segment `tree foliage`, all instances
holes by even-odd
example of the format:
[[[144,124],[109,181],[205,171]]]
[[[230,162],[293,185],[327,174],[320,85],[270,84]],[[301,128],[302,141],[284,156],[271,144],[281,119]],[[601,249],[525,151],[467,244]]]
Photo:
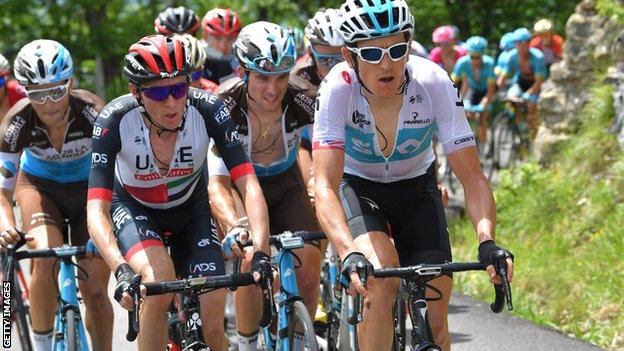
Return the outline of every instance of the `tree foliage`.
[[[296,1],[253,0],[220,0],[208,2],[199,0],[175,1],[140,0],[2,0],[0,6],[0,33],[5,33],[0,38],[0,52],[12,60],[23,45],[35,39],[42,38],[54,39],[63,43],[71,51],[76,67],[75,72],[83,87],[94,90],[95,58],[99,57],[103,61],[108,99],[126,90],[121,74],[123,57],[130,45],[143,35],[153,33],[153,20],[165,7],[184,5],[195,10],[200,17],[213,7],[230,7],[238,11],[245,24],[261,19],[291,26],[305,26],[307,20],[321,7],[338,7],[342,0]],[[555,21],[558,32],[562,32],[567,19],[578,0],[510,0],[502,1],[480,0],[408,0],[416,22],[415,39],[431,48],[431,32],[439,25],[452,23],[458,26],[463,40],[472,35],[481,35],[490,40],[491,48],[495,49],[502,34],[521,26],[531,27],[538,18],[549,17]]]

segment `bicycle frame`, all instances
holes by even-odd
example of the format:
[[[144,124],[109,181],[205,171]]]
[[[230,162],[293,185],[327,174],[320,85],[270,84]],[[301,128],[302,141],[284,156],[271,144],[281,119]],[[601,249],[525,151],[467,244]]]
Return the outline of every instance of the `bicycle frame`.
[[[74,255],[79,253],[77,249],[65,245],[56,251],[60,254],[68,255],[60,259],[60,266],[58,275],[59,297],[59,301],[60,305],[56,312],[55,321],[55,333],[52,350],[57,351],[62,351],[66,350],[66,344],[63,342],[68,330],[66,315],[68,309],[73,309],[76,313],[76,345],[78,350],[88,350],[89,346],[83,321],[80,312],[77,292],[76,273],[76,267],[72,260],[70,255]]]
[[[412,351],[418,351],[435,349],[440,350],[442,349],[430,341],[434,339],[428,322],[427,311],[428,307],[426,299],[426,285],[407,281],[409,291],[407,295],[407,304],[412,325],[411,337]]]
[[[301,248],[305,245],[301,239],[301,246],[295,245],[291,247],[280,249],[275,259],[279,266],[281,290],[278,299],[279,304],[278,319],[278,331],[276,339],[271,335],[269,327],[263,328],[263,333],[268,351],[283,350],[289,350],[291,345],[288,339],[282,336],[282,330],[286,330],[288,321],[288,316],[291,312],[291,302],[296,299],[300,299],[297,282],[296,275],[294,256],[292,249],[297,248]]]

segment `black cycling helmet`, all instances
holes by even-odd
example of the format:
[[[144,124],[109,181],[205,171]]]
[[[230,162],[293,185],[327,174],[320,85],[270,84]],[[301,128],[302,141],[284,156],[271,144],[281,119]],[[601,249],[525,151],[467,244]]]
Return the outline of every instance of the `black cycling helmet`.
[[[158,16],[154,21],[154,28],[157,33],[165,35],[178,34],[183,34],[187,33],[195,35],[200,25],[199,19],[194,11],[183,6],[175,8],[169,7],[158,15]]]

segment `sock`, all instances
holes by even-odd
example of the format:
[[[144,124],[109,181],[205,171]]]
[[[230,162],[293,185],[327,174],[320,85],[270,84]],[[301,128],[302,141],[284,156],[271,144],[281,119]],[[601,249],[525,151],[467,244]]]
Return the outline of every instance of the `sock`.
[[[304,349],[306,345],[306,340],[304,335],[297,332],[295,332],[294,337],[294,341],[293,350],[298,350],[296,351],[302,350],[300,351],[304,350]]]
[[[34,346],[34,351],[50,351],[52,347],[52,330],[49,331],[41,333],[34,332],[34,343],[33,348]]]
[[[257,331],[252,334],[247,336],[243,335],[240,333],[238,333],[238,347],[239,351],[257,351],[258,331]]]

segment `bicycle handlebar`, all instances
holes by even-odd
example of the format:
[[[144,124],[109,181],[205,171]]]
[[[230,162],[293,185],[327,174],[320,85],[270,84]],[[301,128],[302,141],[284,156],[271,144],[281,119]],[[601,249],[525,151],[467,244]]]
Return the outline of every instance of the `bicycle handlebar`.
[[[254,279],[252,273],[238,273],[236,274],[207,277],[201,277],[170,281],[144,283],[146,290],[146,296],[160,295],[170,293],[185,292],[189,291],[199,293],[203,290],[209,290],[232,287],[246,286],[256,284]],[[139,324],[139,310],[140,296],[141,276],[136,274],[131,281],[128,293],[132,296],[134,305],[133,310],[128,311],[128,331],[125,338],[129,341],[134,341],[140,331]]]
[[[217,289],[229,287],[235,287],[252,285],[256,283],[251,273],[240,273],[236,274],[208,277],[199,277],[180,280],[145,283],[147,297],[148,296],[191,291],[195,290],[198,291],[206,289]]]
[[[309,242],[317,240],[322,240],[327,238],[324,232],[316,231],[295,231],[293,232],[287,231],[282,233],[269,236],[269,244],[275,246],[280,246],[282,237],[283,238],[298,237],[302,238],[304,242]],[[254,244],[250,241],[240,245],[243,247],[249,247]]]

